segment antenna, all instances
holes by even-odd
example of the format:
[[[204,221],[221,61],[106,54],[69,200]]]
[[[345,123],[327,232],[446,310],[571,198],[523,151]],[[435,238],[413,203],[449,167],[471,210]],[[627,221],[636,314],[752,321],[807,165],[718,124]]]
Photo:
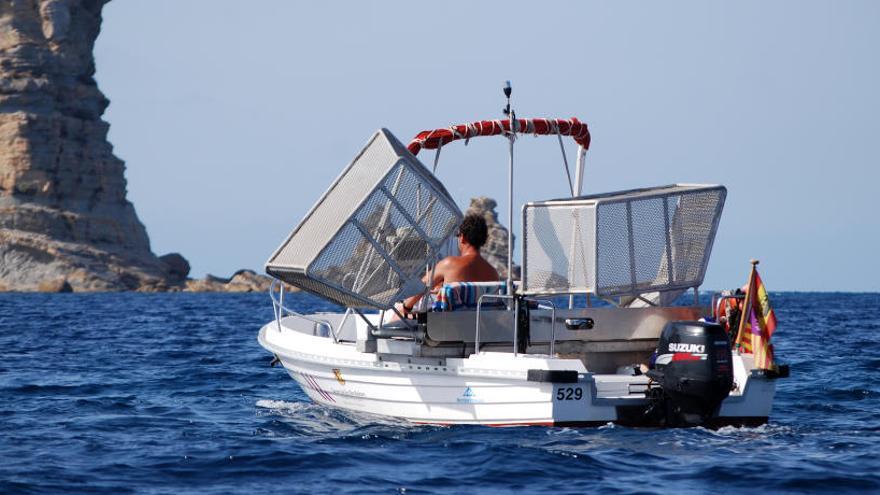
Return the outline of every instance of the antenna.
[[[509,127],[510,131],[508,135],[509,143],[509,163],[508,170],[509,174],[508,195],[508,237],[507,270],[506,284],[508,296],[513,297],[512,306],[516,316],[518,313],[518,301],[514,296],[514,290],[512,269],[513,265],[512,261],[513,251],[513,188],[514,180],[513,176],[514,150],[514,142],[516,138],[516,122],[515,113],[511,106],[510,99],[512,91],[511,81],[507,80],[503,89],[507,102],[503,112],[509,119]],[[514,355],[517,355],[518,345],[518,317],[514,316]]]

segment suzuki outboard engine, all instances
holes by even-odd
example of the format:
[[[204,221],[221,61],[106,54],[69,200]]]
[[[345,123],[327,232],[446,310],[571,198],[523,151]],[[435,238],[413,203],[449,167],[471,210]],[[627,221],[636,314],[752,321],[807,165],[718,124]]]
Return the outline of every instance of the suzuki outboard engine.
[[[653,369],[647,372],[648,376],[660,386],[649,391],[652,403],[646,414],[659,424],[666,426],[691,426],[703,424],[717,412],[721,403],[729,394],[733,384],[732,354],[727,334],[719,324],[693,321],[668,322],[662,333],[658,345]]]

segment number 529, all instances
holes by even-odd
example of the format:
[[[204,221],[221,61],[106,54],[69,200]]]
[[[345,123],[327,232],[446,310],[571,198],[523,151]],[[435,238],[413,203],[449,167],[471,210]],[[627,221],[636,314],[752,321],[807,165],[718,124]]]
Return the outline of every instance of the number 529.
[[[581,400],[583,397],[583,391],[581,387],[560,387],[557,391],[556,396],[556,400],[562,401],[563,400]]]

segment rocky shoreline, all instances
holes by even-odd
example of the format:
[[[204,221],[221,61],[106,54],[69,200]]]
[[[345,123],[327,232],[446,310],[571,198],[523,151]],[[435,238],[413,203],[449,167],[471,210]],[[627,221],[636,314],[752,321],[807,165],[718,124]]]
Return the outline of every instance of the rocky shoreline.
[[[208,274],[204,279],[188,279],[177,285],[170,285],[159,287],[141,287],[134,290],[134,292],[208,292],[241,293],[268,292],[273,279],[267,276],[258,274],[252,270],[243,269],[238,271],[230,278],[222,278]],[[74,290],[73,286],[64,278],[54,280],[44,281],[35,287],[23,289],[9,289],[4,286],[0,286],[0,292],[14,292],[18,293],[31,292],[54,293],[91,292],[110,292],[108,291],[88,291]],[[298,288],[285,284],[285,292],[299,292]]]
[[[235,293],[268,292],[273,281],[272,278],[249,269],[240,269],[227,278],[215,276],[210,274],[198,279],[188,277],[188,262],[186,272],[171,272],[167,278],[160,280],[156,283],[120,288],[100,284],[96,286],[82,283],[93,279],[89,274],[81,270],[75,270],[68,274],[55,277],[45,277],[36,283],[10,287],[0,283],[0,292],[31,292],[54,293],[87,292],[116,292],[123,291],[146,292],[228,292]],[[296,292],[300,289],[283,283],[286,292]],[[173,256],[182,257],[174,252]]]

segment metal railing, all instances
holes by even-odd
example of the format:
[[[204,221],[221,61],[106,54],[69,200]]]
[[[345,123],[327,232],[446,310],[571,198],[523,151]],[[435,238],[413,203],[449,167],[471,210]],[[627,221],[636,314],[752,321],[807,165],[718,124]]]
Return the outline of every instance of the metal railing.
[[[269,293],[273,304],[273,313],[275,317],[277,328],[280,333],[282,329],[281,319],[286,315],[295,316],[313,323],[318,327],[327,327],[328,333],[333,339],[334,343],[338,343],[338,339],[335,329],[331,323],[327,321],[304,315],[284,305],[284,287],[278,279],[273,279],[269,289]],[[348,316],[348,312],[341,322],[344,324]],[[278,296],[276,299],[276,291]]]
[[[552,300],[527,297],[519,297],[507,295],[495,294],[482,294],[478,300],[476,315],[475,341],[474,354],[479,353],[480,345],[480,332],[481,310],[484,298],[497,299],[514,300],[514,323],[513,352],[514,356],[518,355],[518,337],[519,327],[518,323],[519,301],[532,302],[539,304],[549,305],[551,310],[551,337],[549,347],[549,355],[553,356],[555,352],[556,305]]]

